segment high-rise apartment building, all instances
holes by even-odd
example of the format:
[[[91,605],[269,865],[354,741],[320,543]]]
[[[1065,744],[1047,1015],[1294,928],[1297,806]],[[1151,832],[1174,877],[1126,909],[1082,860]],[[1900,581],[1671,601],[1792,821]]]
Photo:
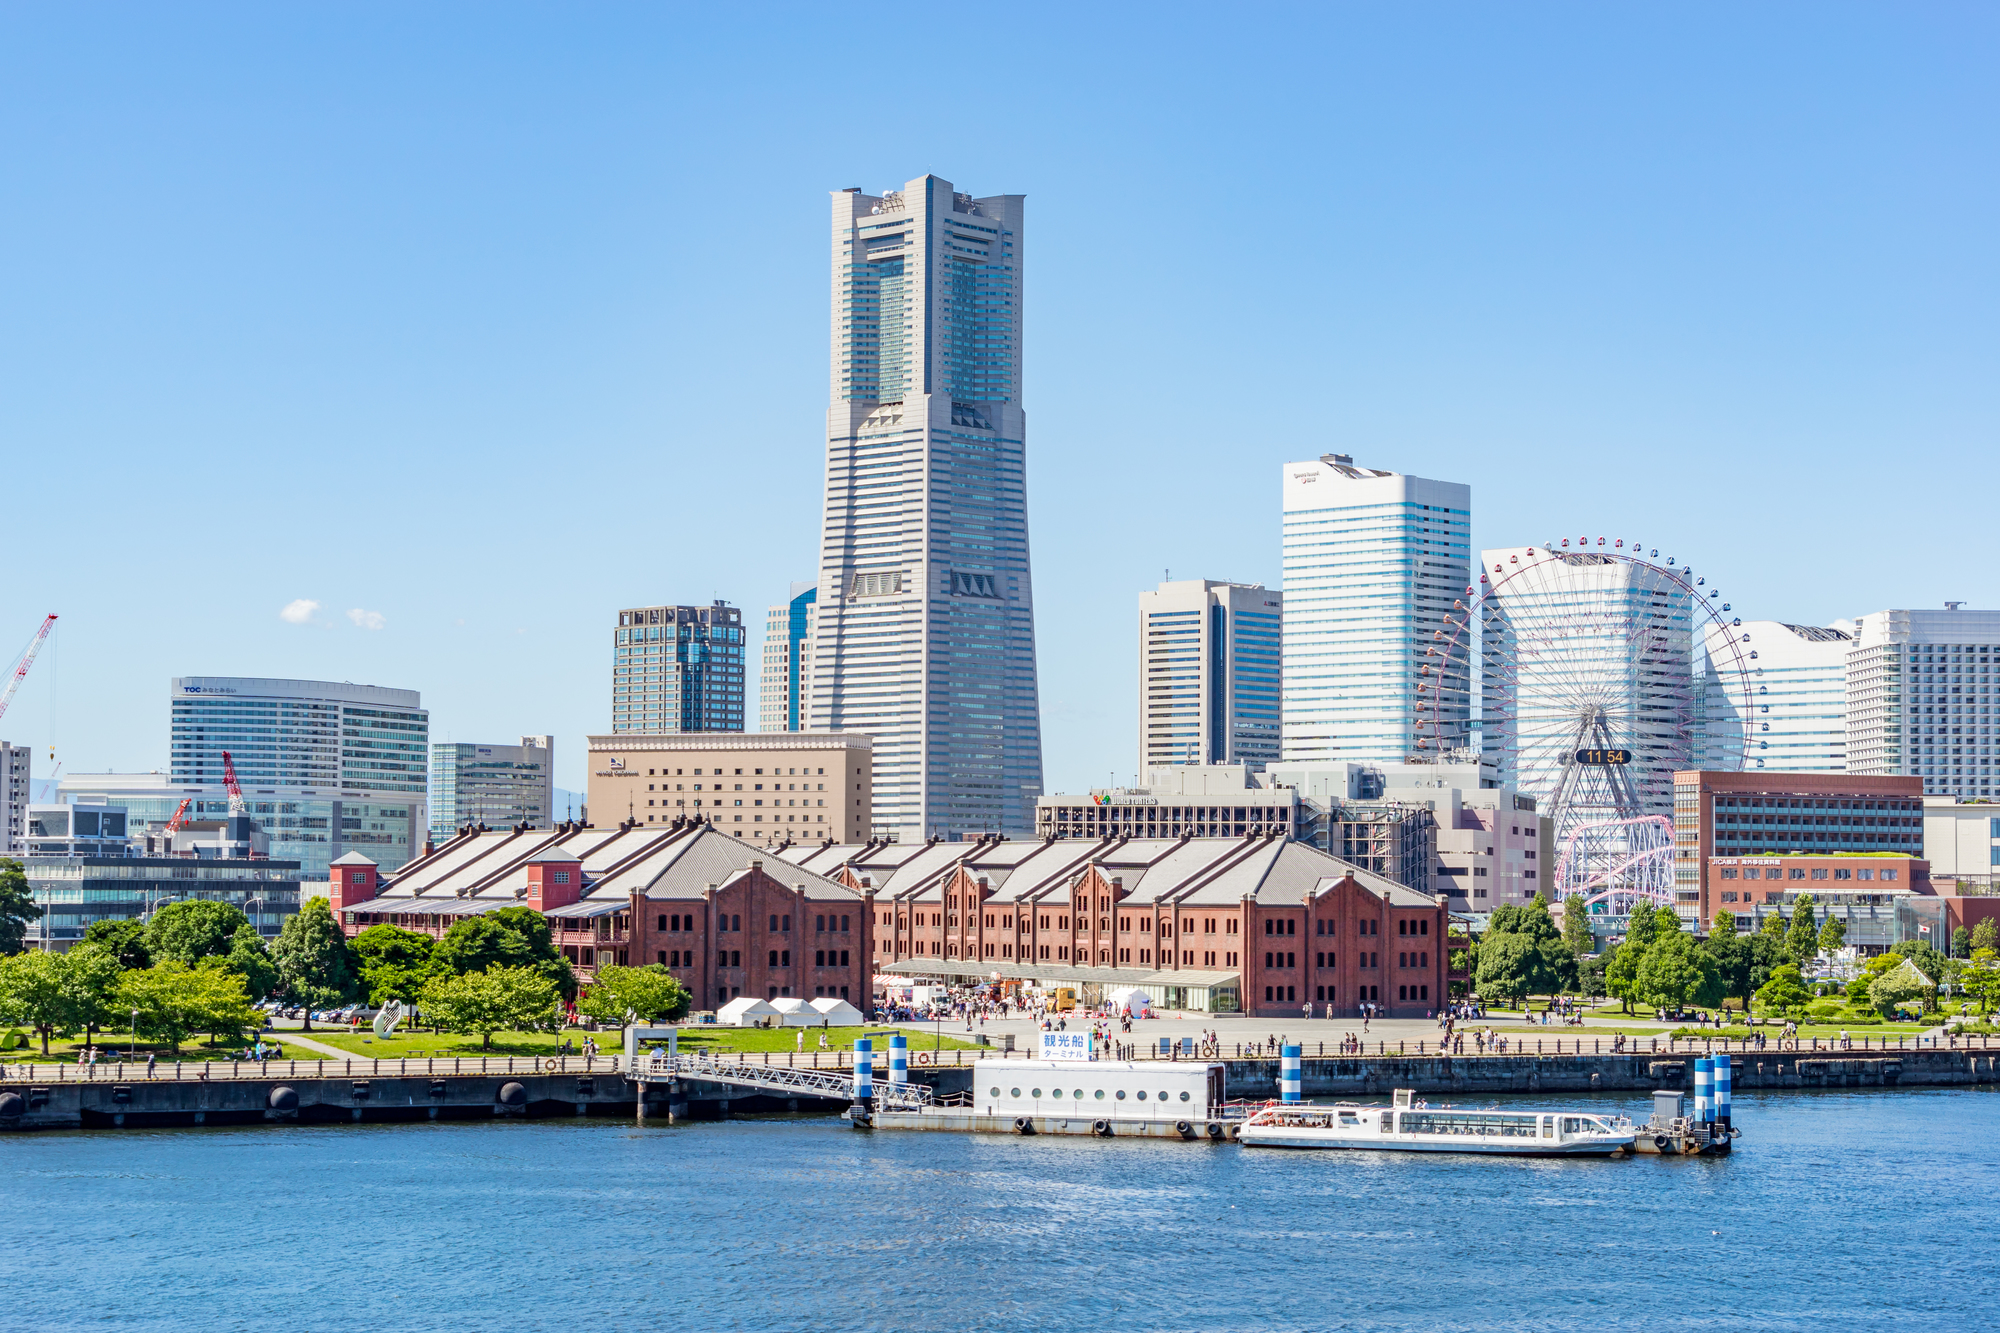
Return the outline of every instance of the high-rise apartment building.
[[[1954,603],[1941,611],[1889,610],[1862,616],[1847,664],[1847,769],[1856,774],[1904,774],[1922,777],[1924,794],[1974,797],[1995,795],[1996,736],[2000,659],[2000,612],[1968,610]]]
[[[1420,732],[1429,737],[1432,715],[1415,707],[1439,671],[1453,686],[1440,720],[1447,752],[1469,743],[1471,722],[1468,667],[1463,654],[1446,658],[1441,650],[1453,640],[1447,620],[1470,582],[1470,487],[1356,466],[1348,455],[1328,454],[1315,461],[1285,464],[1283,474],[1283,758],[1289,762],[1336,761],[1404,762]]]
[[[763,668],[760,680],[760,732],[803,731],[810,717],[811,656],[817,589],[811,582],[793,583],[788,601],[769,607],[763,651]]]
[[[1725,635],[1743,635],[1756,658],[1749,663],[1748,698],[1742,696],[1743,685],[1735,680],[1724,682],[1712,665],[1706,670],[1704,722],[1711,748],[1697,758],[1710,767],[1737,767],[1788,772],[1843,772],[1847,770],[1847,678],[1850,654],[1855,645],[1851,622],[1833,627],[1804,626],[1775,621],[1745,621],[1737,627],[1712,626],[1706,633],[1711,651],[1719,649]],[[1749,709],[1747,731],[1742,710]]]
[[[430,829],[435,840],[445,840],[466,826],[549,828],[553,826],[553,736],[522,736],[518,745],[437,742],[431,746]]]
[[[875,740],[874,830],[904,839],[986,832],[1030,834],[1042,776],[1032,592],[1025,506],[1025,425],[1021,399],[1023,196],[971,197],[932,175],[876,197],[852,188],[832,195],[830,248],[832,340],[825,511],[813,640],[810,730],[869,733]]]
[[[15,746],[0,740],[0,856],[19,856],[25,834],[25,812],[32,795],[32,748],[27,746]]]
[[[612,692],[612,727],[614,732],[708,732],[745,730],[745,639],[740,610],[718,599],[709,606],[656,606],[621,610],[615,635]]]
[[[193,818],[226,816],[222,753],[228,750],[252,816],[271,839],[271,856],[298,860],[307,876],[322,874],[330,860],[349,850],[363,850],[381,864],[400,866],[420,850],[426,825],[428,717],[417,691],[341,683],[253,678],[185,677],[171,681],[170,773],[164,791],[157,775],[137,775],[138,795],[161,801],[190,797]],[[74,802],[88,794],[124,799],[116,784],[109,782],[67,798]]]
[[[1280,758],[1280,666],[1283,596],[1260,585],[1208,580],[1166,581],[1139,596],[1139,774],[1166,765],[1246,764],[1257,771]]]

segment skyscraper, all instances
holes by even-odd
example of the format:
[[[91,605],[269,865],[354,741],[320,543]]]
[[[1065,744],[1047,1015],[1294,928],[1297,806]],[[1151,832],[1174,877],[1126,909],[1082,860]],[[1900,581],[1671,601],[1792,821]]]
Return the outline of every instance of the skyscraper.
[[[1804,626],[1775,621],[1744,621],[1739,627],[1711,626],[1705,634],[1711,651],[1720,650],[1726,636],[1741,635],[1758,656],[1751,664],[1747,699],[1736,681],[1725,683],[1712,661],[1706,665],[1702,696],[1705,749],[1695,759],[1696,768],[1804,773],[1847,771],[1847,677],[1849,656],[1855,645],[1851,621],[1835,627]],[[1741,712],[1749,708],[1748,727]]]
[[[1023,196],[970,197],[931,175],[877,197],[849,189],[831,196],[832,339],[825,513],[815,620],[810,711],[812,730],[866,732],[875,738],[874,830],[903,838],[991,831],[1030,835],[1042,776],[1032,597],[1025,506],[1025,432],[1021,398]]]
[[[1952,603],[1944,610],[1889,610],[1862,616],[1849,662],[1847,682],[1848,771],[1857,774],[1897,774],[1921,776],[1925,794],[1966,798],[1995,796],[2000,722],[1992,715],[2000,688],[2000,612],[1969,610]]]
[[[817,594],[816,584],[794,582],[787,602],[769,607],[763,650],[763,666],[760,682],[760,732],[804,731],[810,720],[811,653]]]
[[[343,851],[362,850],[385,868],[400,867],[422,848],[427,790],[428,717],[417,691],[343,683],[252,678],[185,677],[172,679],[170,776],[163,792],[157,776],[139,778],[138,793],[158,804],[129,812],[134,820],[153,816],[185,797],[196,820],[228,815],[222,753],[228,751],[251,815],[269,838],[272,857],[298,861],[307,876],[320,875]],[[88,778],[95,790],[64,788],[72,801],[110,798],[124,805],[120,774]]]
[[[614,638],[612,732],[681,732],[742,731],[744,727],[744,633],[739,610],[718,599],[710,606],[657,606],[622,610]]]
[[[1166,765],[1247,764],[1254,772],[1279,759],[1281,595],[1260,585],[1207,580],[1170,581],[1139,595],[1139,775]]]
[[[1427,695],[1425,667],[1445,673],[1456,686],[1450,697],[1469,700],[1464,654],[1448,659],[1431,650],[1453,639],[1446,619],[1470,582],[1469,486],[1355,466],[1348,455],[1330,454],[1283,466],[1283,758],[1288,762],[1334,761],[1405,762],[1420,729],[1429,736],[1431,715],[1414,706]],[[1470,702],[1442,714],[1448,751],[1470,742]]]
[[[32,748],[27,746],[13,746],[0,739],[0,856],[18,855],[25,833],[25,812],[32,795]]]

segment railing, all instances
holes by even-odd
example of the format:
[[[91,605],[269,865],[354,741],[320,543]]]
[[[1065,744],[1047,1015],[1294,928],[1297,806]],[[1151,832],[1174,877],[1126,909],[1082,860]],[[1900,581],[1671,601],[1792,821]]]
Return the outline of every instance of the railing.
[[[91,1065],[7,1061],[0,1065],[0,1083],[119,1083],[150,1080],[186,1082],[304,1078],[366,1078],[557,1074],[618,1075],[621,1055],[568,1056],[452,1056],[376,1059],[194,1061],[148,1064],[141,1061],[105,1060]],[[1955,1050],[1989,1052],[1995,1049],[1992,1036],[1923,1037],[1784,1038],[1754,1039],[1556,1037],[1530,1039],[1511,1035],[1482,1050],[1469,1038],[1455,1039],[1449,1052],[1436,1041],[1300,1043],[1305,1059],[1406,1057],[1511,1058],[1526,1055],[1674,1055],[1782,1053],[1876,1054]],[[678,1059],[733,1069],[851,1077],[853,1053],[844,1051],[683,1054]],[[1228,1059],[1276,1061],[1279,1053],[1267,1043],[1213,1043],[1195,1052],[1163,1053],[1148,1045],[1130,1053],[1135,1059],[1163,1062]],[[1004,1052],[960,1050],[910,1053],[910,1069],[968,1068]],[[873,1052],[877,1091],[888,1086],[885,1051]]]
[[[655,1055],[637,1060],[627,1076],[644,1082],[677,1078],[719,1082],[761,1090],[843,1100],[852,1097],[852,1076],[838,1072],[722,1059],[705,1054]],[[919,1109],[933,1102],[933,1090],[922,1084],[893,1084],[877,1078],[870,1087],[876,1104],[886,1109]]]

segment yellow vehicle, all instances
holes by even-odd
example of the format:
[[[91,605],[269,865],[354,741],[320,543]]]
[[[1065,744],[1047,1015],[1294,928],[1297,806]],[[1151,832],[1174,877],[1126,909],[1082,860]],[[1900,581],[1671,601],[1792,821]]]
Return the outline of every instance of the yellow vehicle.
[[[1047,1008],[1052,1012],[1063,1012],[1072,1011],[1076,1008],[1077,1000],[1076,991],[1072,988],[1063,987],[1054,989],[1050,992],[1051,998]]]

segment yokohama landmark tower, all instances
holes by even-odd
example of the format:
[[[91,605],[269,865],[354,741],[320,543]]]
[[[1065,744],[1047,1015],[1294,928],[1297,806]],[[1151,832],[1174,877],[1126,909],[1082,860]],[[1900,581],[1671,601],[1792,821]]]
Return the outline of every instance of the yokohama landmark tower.
[[[813,656],[812,728],[867,732],[875,738],[873,829],[910,841],[931,835],[1032,834],[1042,775],[1032,596],[1025,505],[1025,435],[1021,396],[1023,196],[970,197],[927,175],[877,198],[852,189],[831,196],[832,335],[825,506]]]

